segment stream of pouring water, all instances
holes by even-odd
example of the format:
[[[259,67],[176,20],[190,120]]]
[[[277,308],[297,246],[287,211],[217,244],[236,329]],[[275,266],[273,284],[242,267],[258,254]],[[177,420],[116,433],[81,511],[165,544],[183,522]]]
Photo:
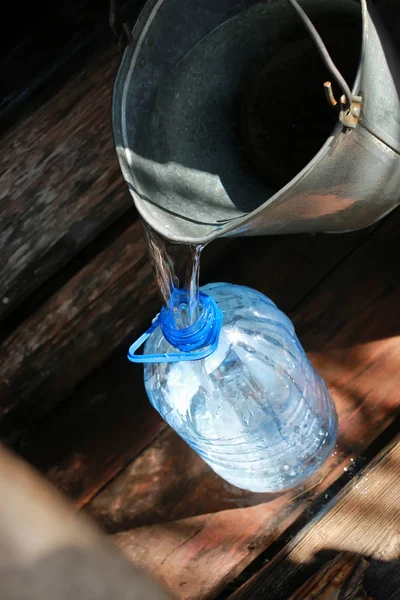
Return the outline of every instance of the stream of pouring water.
[[[196,321],[199,315],[199,281],[201,253],[203,249],[202,245],[192,245],[172,244],[163,238],[144,222],[145,231],[149,255],[155,276],[164,304],[172,310],[175,316],[176,327],[180,329],[190,326]],[[183,307],[176,303],[178,297],[172,293],[177,289],[184,289],[187,293],[187,304]]]

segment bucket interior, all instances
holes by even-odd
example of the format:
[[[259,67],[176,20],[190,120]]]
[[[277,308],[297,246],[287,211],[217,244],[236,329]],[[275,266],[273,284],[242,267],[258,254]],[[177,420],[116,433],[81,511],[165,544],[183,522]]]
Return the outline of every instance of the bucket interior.
[[[253,3],[202,36],[156,83],[145,108],[138,114],[130,131],[129,117],[126,126],[127,142],[131,151],[132,189],[146,219],[159,230],[168,228],[172,236],[193,236],[197,225],[202,226],[203,235],[251,212],[263,204],[299,173],[318,152],[331,135],[338,121],[337,113],[327,104],[323,84],[332,79],[302,21],[286,0],[271,2]],[[351,87],[356,79],[362,44],[362,20],[360,3],[352,0],[304,0],[301,4],[316,26],[332,57]],[[163,44],[162,25],[168,26],[165,14],[159,14],[156,44]],[[334,84],[334,92],[338,100],[342,93]],[[148,69],[158,67],[150,61]],[[140,110],[133,105],[125,110]],[[195,17],[191,27],[197,28]],[[135,85],[135,76],[128,85]]]

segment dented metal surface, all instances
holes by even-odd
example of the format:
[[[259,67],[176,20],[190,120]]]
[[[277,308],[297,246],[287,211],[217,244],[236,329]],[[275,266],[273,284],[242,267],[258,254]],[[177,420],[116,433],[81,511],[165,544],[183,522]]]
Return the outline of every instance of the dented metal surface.
[[[395,208],[400,202],[400,72],[396,53],[370,2],[366,0],[299,0],[300,4],[312,20],[320,26],[329,51],[335,53],[335,35],[340,42],[345,29],[343,69],[348,57],[359,66],[346,77],[352,85],[352,105],[350,111],[342,101],[337,117],[326,104],[323,92],[324,79],[312,81],[304,66],[313,54],[308,34],[287,0],[271,0],[261,3],[254,0],[187,1],[183,12],[179,0],[149,0],[133,32],[132,42],[126,50],[115,85],[113,115],[115,141],[122,170],[139,212],[152,227],[171,240],[187,243],[200,243],[222,236],[355,230],[371,225]],[[288,103],[291,64],[296,57],[296,47],[308,59],[292,72],[297,81],[298,105]],[[249,114],[254,121],[244,124],[252,129],[246,142],[239,131]],[[303,124],[304,119],[315,128],[315,147],[308,144],[311,133]],[[289,169],[290,157],[294,145],[299,159]],[[264,95],[268,99],[263,116],[257,113]],[[320,103],[333,113],[333,122],[321,112]],[[302,147],[309,147],[301,164]],[[335,92],[327,89],[332,105]],[[247,77],[255,69],[249,85]],[[264,78],[264,88],[257,87]],[[270,81],[273,93],[267,90]]]

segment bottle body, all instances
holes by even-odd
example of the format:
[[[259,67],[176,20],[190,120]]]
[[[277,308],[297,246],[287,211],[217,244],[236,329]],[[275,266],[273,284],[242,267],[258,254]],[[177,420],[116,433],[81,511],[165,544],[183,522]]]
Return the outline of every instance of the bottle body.
[[[171,427],[222,477],[235,486],[256,492],[277,492],[297,485],[312,475],[321,465],[330,453],[336,439],[337,421],[335,408],[325,385],[308,360],[295,334],[292,323],[270,300],[258,292],[249,288],[222,283],[206,285],[201,290],[213,298],[223,313],[223,323],[217,348],[209,357],[196,361],[146,364],[144,373],[146,390],[151,403]],[[172,350],[159,327],[146,342],[145,353],[163,353]]]

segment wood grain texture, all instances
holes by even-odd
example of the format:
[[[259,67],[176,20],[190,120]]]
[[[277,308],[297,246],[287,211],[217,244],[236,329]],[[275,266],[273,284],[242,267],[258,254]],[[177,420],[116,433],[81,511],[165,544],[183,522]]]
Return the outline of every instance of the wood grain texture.
[[[146,248],[141,225],[138,221],[129,227],[111,246],[102,252],[71,279],[35,313],[9,336],[2,345],[0,371],[1,416],[6,415],[17,408],[34,415],[44,414],[63,398],[91,371],[105,361],[127,336],[145,326],[158,307],[156,289],[150,266],[147,260]]]
[[[131,200],[118,166],[113,144],[110,115],[112,86],[120,58],[117,50],[111,49],[99,55],[90,67],[84,69],[43,106],[13,127],[0,141],[0,244],[3,266],[0,276],[0,316],[4,317],[44,282],[91,240],[131,207]]]
[[[363,586],[363,580],[365,571],[368,567],[368,562],[361,557],[343,553],[328,563],[312,578],[291,596],[289,600],[337,600],[338,596],[341,600],[373,600],[372,598],[368,598]]]
[[[147,249],[141,223],[137,221],[128,227],[123,234],[85,266],[34,313],[6,338],[0,349],[0,420],[14,419],[14,412],[20,417],[39,419],[71,393],[75,386],[109,358],[124,343],[126,352],[130,341],[148,327],[160,307],[160,301],[147,253]],[[219,246],[222,255],[231,242],[222,240]],[[215,258],[209,255],[211,260],[215,263]]]
[[[141,419],[148,424],[151,436],[161,429],[162,424],[146,399],[142,382],[142,368],[128,363],[126,353],[130,341],[144,330],[160,306],[142,240],[138,224],[133,226],[54,296],[51,305],[45,305],[8,339],[3,368],[9,382],[9,400],[14,403],[7,416],[3,416],[3,430],[14,431],[10,443],[80,505],[86,502],[112,477],[121,470],[150,439],[144,434],[142,446],[135,432],[138,427],[142,436]],[[347,236],[311,236],[265,239],[219,240],[205,249],[202,261],[202,281],[228,281],[250,285],[268,293],[285,310],[292,308],[341,260],[371,232],[361,232]],[[46,418],[42,424],[32,425],[53,405],[67,395],[83,376],[101,362],[102,367],[85,381],[56,413]],[[28,345],[28,350],[19,364],[18,359],[20,346]],[[107,360],[115,342],[116,359]],[[49,440],[48,445],[43,445],[43,439]],[[280,269],[275,268],[279,259]]]
[[[278,497],[274,494],[262,494],[245,491],[226,483],[205,464],[171,429],[167,428],[150,446],[94,499],[87,508],[89,512],[108,533],[122,532],[146,525],[161,524],[203,514],[214,513],[235,508],[244,508],[272,502]],[[336,449],[329,469],[333,469],[338,462],[344,464],[345,474],[354,472],[362,462],[352,457],[346,461]],[[297,498],[294,502],[303,501],[306,508],[315,495],[315,491],[321,491],[322,487],[310,493],[306,492],[302,498]],[[288,501],[310,486],[305,486],[286,496]],[[322,472],[326,474],[328,470],[328,463]],[[339,474],[344,471],[338,470],[335,475]],[[321,475],[313,480],[321,479]]]
[[[317,518],[311,521],[295,539],[269,564],[240,589],[229,598],[233,600],[260,600],[266,597],[270,600],[286,600],[290,594],[294,594],[293,598],[303,598],[302,592],[295,593],[300,581],[309,576],[310,571],[316,571],[324,560],[323,552],[343,552],[355,562],[359,556],[386,562],[396,561],[400,556],[400,512],[399,508],[400,488],[400,438],[394,444],[381,453],[348,484],[337,497],[328,504]]]
[[[153,441],[166,424],[149,404],[143,385],[143,373],[139,366],[135,368],[126,358],[126,349],[123,349],[96,372],[79,385],[77,391],[33,429],[31,421],[25,422],[18,418],[16,428],[19,443],[12,442],[20,454],[36,467],[78,507],[82,507],[148,445]]]
[[[166,512],[151,510],[149,518],[158,524],[144,526],[115,535],[116,544],[125,549],[132,561],[160,574],[169,588],[180,598],[209,598],[214,596],[253,559],[272,543],[304,510],[351,466],[353,459],[376,438],[393,419],[400,406],[398,391],[400,382],[400,346],[398,309],[400,298],[396,252],[400,223],[400,211],[389,218],[345,261],[336,269],[291,313],[301,339],[314,363],[329,385],[338,409],[340,424],[338,444],[334,454],[314,481],[315,487],[309,490],[310,484],[266,502],[266,497],[245,499],[251,506],[226,511],[226,484],[220,482],[220,488],[194,455],[190,459],[187,471],[183,464],[184,450],[177,440],[174,457],[163,451],[152,453],[153,446],[141,458],[143,464],[132,465],[133,480],[123,474],[104,494],[108,494],[109,504],[99,496],[93,503],[94,511],[98,506],[100,519],[112,528],[121,529],[124,520],[143,525],[145,521],[145,507],[150,507],[153,501],[166,502]],[[222,511],[218,512],[216,499],[210,499],[211,493],[215,496],[222,492]],[[165,474],[172,470],[178,473],[177,480]],[[230,490],[231,497],[237,502],[237,492]],[[175,498],[182,512],[173,507]],[[204,514],[209,509],[217,512]],[[185,518],[191,512],[196,516]]]

